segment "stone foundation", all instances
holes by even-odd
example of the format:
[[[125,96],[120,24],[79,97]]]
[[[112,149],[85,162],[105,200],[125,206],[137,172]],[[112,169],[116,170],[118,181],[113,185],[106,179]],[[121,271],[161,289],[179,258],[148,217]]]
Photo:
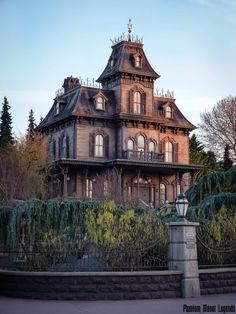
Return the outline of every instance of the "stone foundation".
[[[99,273],[67,273],[27,272],[5,271],[0,271],[0,295],[23,298],[46,299],[75,300],[113,300],[136,299],[145,299],[172,298],[181,297],[181,284],[182,272],[176,271],[139,272],[113,272],[107,273],[103,272]]]
[[[236,268],[223,268],[221,269],[213,269],[199,270],[200,285],[201,295],[212,294],[234,293],[236,292]]]

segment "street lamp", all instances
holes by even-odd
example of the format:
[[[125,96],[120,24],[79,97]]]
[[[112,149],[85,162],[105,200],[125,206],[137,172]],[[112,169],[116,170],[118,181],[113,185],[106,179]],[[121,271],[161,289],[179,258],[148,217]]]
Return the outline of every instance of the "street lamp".
[[[181,219],[185,220],[186,215],[188,207],[188,203],[189,205],[187,198],[186,198],[184,193],[180,193],[177,197],[176,202],[176,207],[178,215]]]

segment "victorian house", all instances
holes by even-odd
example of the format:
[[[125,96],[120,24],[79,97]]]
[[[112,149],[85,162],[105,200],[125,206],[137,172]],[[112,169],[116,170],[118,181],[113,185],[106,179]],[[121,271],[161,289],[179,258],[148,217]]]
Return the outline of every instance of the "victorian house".
[[[172,93],[154,95],[154,83],[159,77],[150,64],[144,52],[142,43],[136,36],[135,40],[130,34],[126,37],[120,38],[113,44],[111,54],[104,70],[97,80],[98,86],[94,82],[86,83],[77,78],[69,77],[64,80],[63,89],[58,93],[48,114],[38,127],[47,143],[51,158],[55,164],[56,170],[51,183],[51,192],[53,197],[88,199],[119,195],[123,200],[136,199],[142,204],[151,204],[157,206],[167,201],[171,202],[175,201],[177,194],[187,189],[192,182],[193,176],[202,166],[189,164],[189,132],[196,128],[188,121],[178,108]]]

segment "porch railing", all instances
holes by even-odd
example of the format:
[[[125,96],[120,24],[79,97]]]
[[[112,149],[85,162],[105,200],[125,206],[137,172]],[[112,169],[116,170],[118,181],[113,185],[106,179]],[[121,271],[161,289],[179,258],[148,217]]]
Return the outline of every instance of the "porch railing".
[[[162,153],[149,152],[139,151],[128,150],[124,150],[123,152],[123,156],[121,156],[125,159],[134,160],[141,160],[158,161],[163,162],[164,160],[164,154]]]

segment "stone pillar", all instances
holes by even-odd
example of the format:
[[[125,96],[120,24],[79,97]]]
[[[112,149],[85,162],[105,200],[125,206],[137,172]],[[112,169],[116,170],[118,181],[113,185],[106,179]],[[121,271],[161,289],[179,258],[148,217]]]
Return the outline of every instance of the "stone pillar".
[[[182,221],[172,222],[168,224],[169,230],[169,247],[168,266],[169,270],[176,270],[183,271],[182,284],[182,297],[195,297],[200,296],[200,288],[198,268],[197,252],[196,239],[196,227],[200,224],[193,222],[189,222],[186,220]]]

